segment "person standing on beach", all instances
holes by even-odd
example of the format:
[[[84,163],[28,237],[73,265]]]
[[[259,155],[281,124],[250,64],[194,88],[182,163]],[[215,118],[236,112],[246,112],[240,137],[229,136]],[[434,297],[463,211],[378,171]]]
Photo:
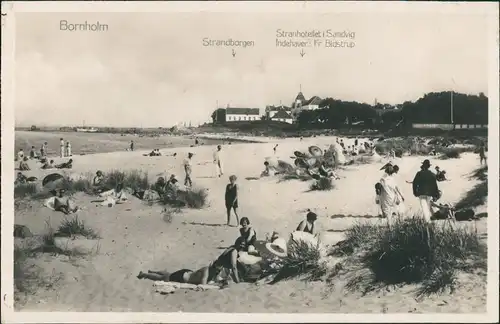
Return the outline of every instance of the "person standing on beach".
[[[421,169],[416,175],[412,183],[413,187],[413,192],[414,196],[418,198],[423,214],[425,220],[430,222],[433,212],[431,205],[431,199],[439,197],[439,191],[436,178],[433,172],[432,173],[429,169],[431,165],[429,160],[425,159],[422,164]]]
[[[380,205],[382,212],[383,217],[387,219],[389,226],[391,225],[392,221],[392,217],[395,215],[399,215],[400,213],[399,205],[404,202],[404,198],[400,190],[394,175],[396,173],[393,166],[391,165],[385,168],[385,176],[380,179],[379,184],[380,182],[379,193]],[[399,167],[396,169],[399,170]]]
[[[213,160],[216,167],[216,173],[218,177],[221,177],[223,175],[223,171],[221,158],[220,155],[221,149],[221,145],[217,145],[217,148],[213,155]]]
[[[278,144],[276,144],[273,149],[274,153],[275,155],[277,150]]]
[[[226,186],[225,197],[225,203],[227,214],[227,225],[230,226],[231,210],[235,210],[234,211],[236,218],[237,224],[239,224],[239,217],[237,212],[238,204],[238,188],[236,182],[237,178],[235,175],[231,175],[229,178],[230,183]]]
[[[63,139],[64,138],[60,138],[60,156],[62,159],[65,155],[64,156],[65,150],[65,143]]]
[[[134,142],[135,141],[131,140],[130,145],[130,151],[134,151]]]
[[[191,177],[192,171],[192,158],[194,154],[190,152],[189,154],[188,152],[188,156],[183,162],[183,164],[185,172],[185,178],[184,185],[187,186],[191,187],[192,185],[192,181]]]
[[[47,144],[49,143],[45,142],[44,142],[41,147],[40,152],[41,157],[45,157],[47,154]]]
[[[71,157],[72,156],[71,149],[71,145],[70,141],[66,141],[66,155],[67,157]]]
[[[485,144],[486,143],[482,142],[479,149],[480,164],[483,165],[483,160],[485,164],[487,163],[487,159],[485,153]]]

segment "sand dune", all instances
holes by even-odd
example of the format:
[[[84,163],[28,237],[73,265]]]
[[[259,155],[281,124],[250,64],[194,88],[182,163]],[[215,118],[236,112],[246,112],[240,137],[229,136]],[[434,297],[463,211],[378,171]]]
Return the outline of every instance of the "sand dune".
[[[260,175],[265,157],[274,157],[273,146],[279,144],[275,158],[290,162],[294,150],[305,150],[312,144],[325,148],[334,141],[330,136],[304,139],[269,139],[268,143],[236,144],[223,146],[224,177],[217,179],[212,161],[213,146],[188,147],[161,149],[162,154],[177,152],[177,156],[143,157],[143,151],[127,152],[114,152],[73,157],[75,163],[71,172],[82,173],[120,169],[124,170],[139,169],[147,171],[152,181],[160,172],[175,173],[182,180],[182,160],[189,151],[194,153],[193,180],[195,185],[209,189],[209,206],[201,210],[186,210],[175,216],[171,224],[163,222],[159,206],[149,206],[137,200],[111,208],[95,207],[90,197],[80,194],[76,197],[84,209],[78,213],[79,217],[101,233],[100,254],[87,259],[71,260],[62,256],[55,257],[46,255],[35,261],[49,276],[52,272],[65,274],[53,290],[42,290],[30,297],[22,310],[85,311],[168,311],[201,312],[446,312],[485,312],[486,294],[484,284],[475,280],[455,294],[430,297],[418,303],[410,293],[412,286],[372,294],[364,297],[342,291],[342,282],[338,282],[334,291],[327,291],[324,283],[283,282],[273,286],[259,286],[246,284],[232,285],[228,289],[201,292],[183,291],[164,296],[154,293],[152,282],[135,278],[139,270],[197,268],[205,265],[233,243],[238,234],[238,228],[222,226],[225,222],[224,192],[228,175],[236,174],[240,188],[240,216],[247,216],[260,237],[274,230],[284,233],[292,232],[305,215],[304,211],[310,208],[319,213],[319,229],[332,241],[341,239],[341,232],[356,221],[382,221],[376,217],[364,216],[378,214],[378,207],[374,202],[373,184],[382,176],[380,168],[385,162],[347,167],[339,172],[341,179],[336,182],[336,189],[325,192],[308,192],[309,183],[295,180],[280,182],[273,177],[256,180],[244,179]],[[432,163],[446,170],[451,181],[440,184],[444,202],[455,202],[477,183],[466,176],[480,165],[476,154],[464,154],[460,160],[439,160],[430,158]],[[36,233],[43,232],[46,220],[56,227],[64,216],[42,207],[16,212],[16,224],[26,224]],[[400,167],[399,181],[408,207],[417,211],[417,202],[406,180],[411,181],[423,158],[419,157],[406,157],[394,160]],[[462,226],[476,226],[480,232],[486,233],[486,221],[482,220]],[[51,171],[34,169],[26,174],[41,177]],[[337,215],[357,215],[366,217],[341,217]]]

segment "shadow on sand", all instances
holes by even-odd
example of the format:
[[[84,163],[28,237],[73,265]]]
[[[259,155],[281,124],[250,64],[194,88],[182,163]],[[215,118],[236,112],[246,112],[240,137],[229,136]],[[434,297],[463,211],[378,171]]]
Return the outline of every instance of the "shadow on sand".
[[[258,180],[261,178],[259,177],[247,177],[244,179],[249,180]]]
[[[368,215],[353,215],[349,214],[349,215],[340,214],[336,214],[330,216],[331,219],[346,218],[363,218],[367,219],[376,218],[383,218],[383,217],[379,215],[380,216]]]
[[[224,224],[211,224],[207,223],[191,222],[183,222],[183,224],[190,225],[208,226],[211,227],[224,227],[228,225]]]

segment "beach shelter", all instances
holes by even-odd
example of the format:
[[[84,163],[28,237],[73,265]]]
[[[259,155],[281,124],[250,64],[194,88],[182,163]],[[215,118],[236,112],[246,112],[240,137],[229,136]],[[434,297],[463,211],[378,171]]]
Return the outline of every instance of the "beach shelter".
[[[323,156],[323,151],[317,146],[310,146],[308,149],[309,153],[314,157],[319,157]]]
[[[44,178],[42,181],[42,186],[44,186],[44,187],[50,184],[54,183],[54,182],[64,178],[63,175],[56,173],[52,173],[48,175],[44,177]]]

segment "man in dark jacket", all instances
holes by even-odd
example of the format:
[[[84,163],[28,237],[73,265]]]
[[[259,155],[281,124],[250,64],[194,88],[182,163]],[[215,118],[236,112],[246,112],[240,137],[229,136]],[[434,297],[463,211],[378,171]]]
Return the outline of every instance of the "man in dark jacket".
[[[421,169],[416,175],[413,181],[413,192],[414,196],[418,198],[423,214],[424,218],[429,222],[433,213],[431,206],[431,200],[439,198],[439,191],[437,183],[436,176],[429,169],[431,165],[429,160],[425,159],[422,164]]]

